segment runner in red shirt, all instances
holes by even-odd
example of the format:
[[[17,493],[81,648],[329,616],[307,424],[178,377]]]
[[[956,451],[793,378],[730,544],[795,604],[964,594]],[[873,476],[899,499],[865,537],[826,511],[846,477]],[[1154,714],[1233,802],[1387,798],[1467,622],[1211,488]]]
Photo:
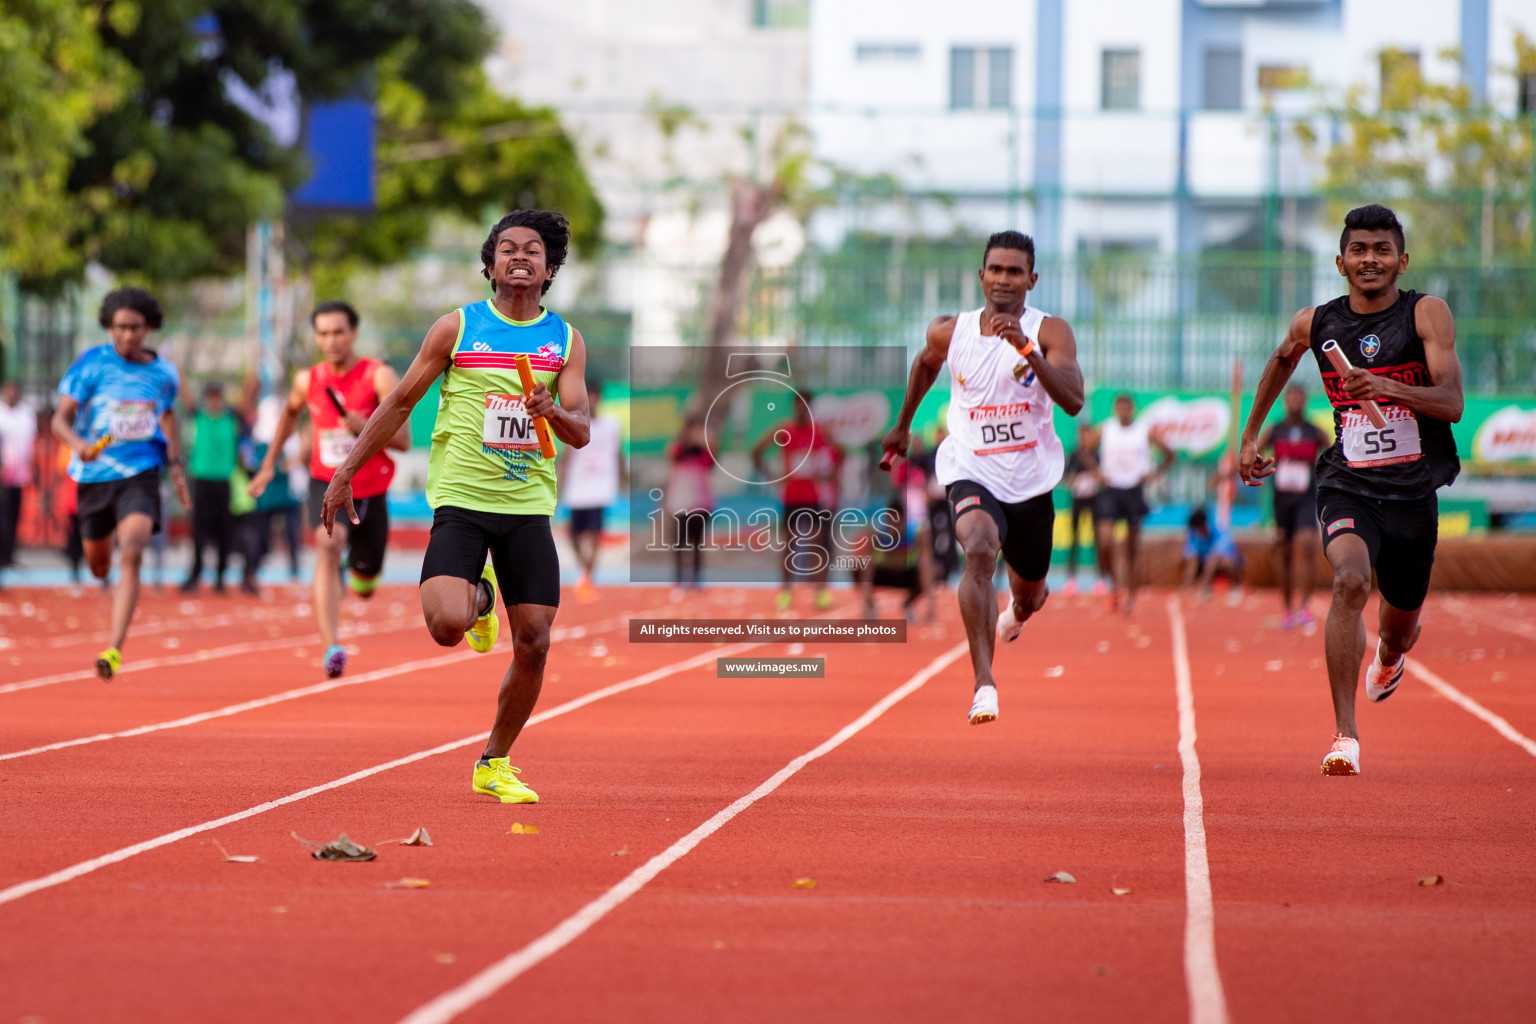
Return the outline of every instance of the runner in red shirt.
[[[785,611],[793,604],[793,585],[796,580],[809,580],[816,584],[815,606],[819,611],[831,608],[831,596],[826,589],[830,552],[827,542],[831,520],[837,506],[837,477],[844,456],[842,450],[815,424],[810,411],[811,394],[799,393],[793,403],[793,419],[768,431],[752,449],[753,464],[766,480],[783,483],[783,524],[790,541],[781,568],[782,588],[776,599],[776,610]],[[769,448],[778,450],[772,466],[768,462]]]
[[[248,488],[250,496],[258,498],[274,477],[276,460],[303,411],[308,410],[313,432],[308,506],[317,555],[312,597],[319,631],[326,648],[323,665],[327,677],[338,677],[346,666],[346,653],[337,641],[340,595],[340,563],[343,550],[348,552],[349,585],[357,595],[371,597],[381,573],[389,530],[386,492],[396,469],[387,452],[379,452],[353,477],[352,486],[361,523],[352,528],[344,517],[337,520],[338,530],[331,535],[321,526],[321,504],[326,487],[351,450],[369,415],[399,382],[396,372],[383,360],[360,358],[355,352],[359,316],[346,302],[330,301],[319,304],[310,318],[323,359],[313,367],[297,373],[264,461]],[[409,449],[409,425],[405,425],[387,445],[400,452]]]

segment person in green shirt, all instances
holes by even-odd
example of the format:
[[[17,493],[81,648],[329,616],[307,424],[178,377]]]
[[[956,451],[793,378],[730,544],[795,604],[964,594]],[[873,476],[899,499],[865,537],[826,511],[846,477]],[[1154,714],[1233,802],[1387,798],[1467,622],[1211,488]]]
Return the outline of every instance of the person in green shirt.
[[[482,272],[492,285],[493,297],[446,314],[433,325],[404,377],[375,410],[326,490],[322,505],[322,525],[330,533],[340,510],[356,525],[351,489],[352,476],[405,425],[414,406],[441,377],[439,410],[432,435],[427,494],[435,515],[419,587],[424,619],[435,642],[450,647],[467,637],[473,650],[489,652],[500,630],[494,604],[498,577],[512,632],[514,660],[503,678],[495,720],[471,781],[474,790],[508,803],[534,803],[539,799],[509,763],[508,753],[538,699],[560,594],[558,558],[550,525],[556,498],[555,460],[541,453],[537,420],[544,419],[553,438],[578,449],[589,442],[589,404],[584,380],[585,350],[581,335],[540,303],[569,250],[569,224],[558,212],[517,210],[495,223],[481,249]],[[517,368],[517,358],[527,356],[535,385],[525,393]]]
[[[224,577],[231,549],[230,478],[237,465],[241,425],[235,414],[225,405],[222,384],[210,382],[203,387],[203,401],[193,414],[191,443],[187,472],[191,488],[193,561],[189,574],[181,589],[184,594],[197,592],[204,567],[204,551],[211,543],[216,549],[215,593],[224,593]]]

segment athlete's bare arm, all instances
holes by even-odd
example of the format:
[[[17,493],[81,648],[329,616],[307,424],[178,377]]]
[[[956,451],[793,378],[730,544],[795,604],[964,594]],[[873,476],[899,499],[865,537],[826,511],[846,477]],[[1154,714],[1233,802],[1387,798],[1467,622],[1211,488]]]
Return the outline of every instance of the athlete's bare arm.
[[[1084,403],[1084,382],[1077,358],[1075,337],[1068,323],[1060,317],[1047,317],[1040,325],[1037,343],[1024,358],[1052,400],[1071,416],[1077,416]],[[995,334],[1021,350],[1027,343],[1016,318],[1004,313],[994,318]]]
[[[1160,454],[1160,461],[1150,475],[1148,479],[1154,480],[1165,476],[1177,457],[1176,452],[1163,440],[1161,432],[1154,430],[1149,432],[1149,442]]]
[[[1274,472],[1275,459],[1263,455],[1257,439],[1272,408],[1302,358],[1310,348],[1314,308],[1308,307],[1299,311],[1293,318],[1286,336],[1268,360],[1257,387],[1254,402],[1241,437],[1238,471],[1245,485],[1259,486],[1263,479]]]
[[[373,381],[377,397],[381,401],[390,394],[399,383],[398,374],[386,363],[381,362],[375,370]],[[409,418],[388,442],[387,447],[400,451],[409,451],[411,441]]]
[[[1427,417],[1452,423],[1460,421],[1464,408],[1461,369],[1455,346],[1455,323],[1448,305],[1440,298],[1425,295],[1415,306],[1415,326],[1424,345],[1426,361],[1432,384],[1427,387],[1408,385],[1357,367],[1345,372],[1341,379],[1345,392],[1354,400],[1390,401]]]
[[[310,376],[310,371],[306,368],[296,373],[282,412],[274,429],[274,434],[260,467],[248,485],[247,492],[250,497],[261,497],[275,475],[276,462],[306,407]]]
[[[344,507],[353,525],[360,523],[353,507],[350,481],[361,466],[380,450],[407,424],[412,410],[434,382],[451,366],[453,350],[457,341],[461,314],[456,311],[440,318],[428,331],[422,346],[399,384],[388,394],[370,417],[345,461],[337,469],[323,499],[322,520],[328,535],[332,533],[336,512]]]
[[[1102,437],[1102,427],[1092,427],[1086,436],[1084,441],[1078,450],[1088,471],[1092,473],[1096,481],[1102,485],[1104,482],[1101,465],[1098,456],[1098,452]]]
[[[926,331],[925,344],[913,362],[903,403],[897,422],[882,441],[882,468],[890,469],[897,457],[905,457],[909,446],[911,422],[919,405],[938,377],[946,359],[956,320],[955,316],[942,316],[932,321]]]
[[[71,396],[60,394],[54,416],[51,421],[52,432],[57,438],[74,451],[83,463],[93,461],[98,455],[94,445],[78,435],[72,427],[79,409],[79,402]]]
[[[527,397],[525,407],[530,416],[544,416],[555,436],[570,447],[581,448],[588,444],[590,437],[590,408],[585,383],[585,350],[583,337],[573,327],[570,350],[555,382],[559,400],[558,405],[544,384],[539,383]]]
[[[166,440],[166,453],[172,485],[178,499],[184,507],[190,510],[192,506],[185,470],[178,421],[173,407],[162,412],[159,418],[160,428]]]

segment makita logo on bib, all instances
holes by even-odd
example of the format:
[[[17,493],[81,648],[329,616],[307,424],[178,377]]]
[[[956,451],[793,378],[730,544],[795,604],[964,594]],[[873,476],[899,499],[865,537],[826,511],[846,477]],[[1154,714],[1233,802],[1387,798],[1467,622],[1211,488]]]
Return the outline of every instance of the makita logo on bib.
[[[1373,359],[1380,350],[1381,346],[1380,338],[1373,334],[1361,338],[1359,342],[1361,355],[1364,359],[1369,360]]]

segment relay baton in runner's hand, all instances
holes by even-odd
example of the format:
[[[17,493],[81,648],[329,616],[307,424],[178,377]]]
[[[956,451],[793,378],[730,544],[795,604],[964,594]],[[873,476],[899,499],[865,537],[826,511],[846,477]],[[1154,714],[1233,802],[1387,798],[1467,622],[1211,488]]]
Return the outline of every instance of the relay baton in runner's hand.
[[[1354,368],[1342,351],[1336,340],[1330,339],[1323,343],[1322,351],[1342,377],[1347,370]],[[1376,428],[1381,429],[1387,425],[1385,418],[1375,401],[1367,399],[1359,401],[1360,409]]]
[[[111,445],[114,441],[114,437],[110,433],[100,437],[91,447],[92,456],[98,455],[107,447]]]
[[[345,421],[348,412],[339,394],[334,386],[327,386],[324,391],[340,417]]]
[[[548,460],[556,457],[555,447],[551,438],[546,418],[537,415],[533,420],[542,456]],[[536,386],[533,376],[530,359],[527,354],[516,354],[515,361],[525,399]]]

